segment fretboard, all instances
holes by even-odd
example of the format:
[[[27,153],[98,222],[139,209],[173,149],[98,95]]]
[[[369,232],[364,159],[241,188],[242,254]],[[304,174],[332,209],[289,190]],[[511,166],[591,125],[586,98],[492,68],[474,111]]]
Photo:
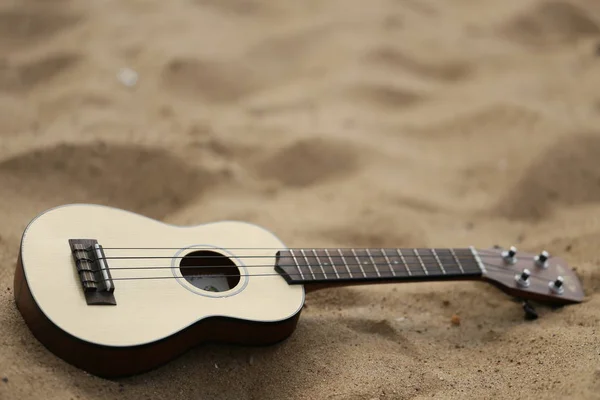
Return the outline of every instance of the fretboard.
[[[470,248],[445,249],[431,248],[392,249],[388,248],[374,249],[339,249],[289,249],[278,252],[276,270],[291,284],[298,284],[315,282],[356,281],[388,281],[401,280],[410,281],[463,279],[482,275],[482,266],[475,250]]]

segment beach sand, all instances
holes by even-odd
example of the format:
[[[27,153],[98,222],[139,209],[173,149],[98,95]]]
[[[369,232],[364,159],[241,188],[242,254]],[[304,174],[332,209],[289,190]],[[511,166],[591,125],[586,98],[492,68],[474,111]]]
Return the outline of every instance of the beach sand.
[[[0,399],[353,399],[600,399],[600,5],[594,0],[566,1],[379,0],[375,1],[144,0],[79,2],[64,0],[3,1],[0,6],[0,375]],[[77,202],[98,203],[129,210],[172,224],[190,225],[235,218],[267,227],[291,247],[490,247],[495,244],[535,253],[543,249],[566,259],[577,271],[586,291],[585,303],[558,309],[538,306],[539,320],[526,321],[520,304],[488,284],[475,282],[401,284],[331,289],[309,294],[296,333],[285,342],[266,348],[202,345],[156,371],[114,382],[88,375],[55,357],[32,336],[14,305],[12,282],[22,230],[38,213],[57,205]],[[132,88],[116,79],[121,68],[134,69],[140,77]],[[460,325],[451,324],[454,314],[460,316]]]

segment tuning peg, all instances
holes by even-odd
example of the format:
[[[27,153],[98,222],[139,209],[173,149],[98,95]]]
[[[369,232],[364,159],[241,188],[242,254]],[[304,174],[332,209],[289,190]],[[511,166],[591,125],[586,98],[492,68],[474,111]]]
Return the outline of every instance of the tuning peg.
[[[528,287],[530,284],[530,272],[528,269],[524,269],[521,274],[519,274],[515,275],[515,279],[518,285],[524,287]]]
[[[549,259],[549,254],[548,252],[544,250],[539,255],[535,256],[534,261],[535,259],[535,264],[543,268],[547,268],[548,266],[547,260]]]
[[[510,264],[514,264],[516,261],[516,257],[517,249],[513,246],[512,246],[507,250],[502,252],[502,256],[505,262]]]
[[[554,281],[549,282],[549,288],[556,294],[561,294],[565,291],[563,286],[564,280],[562,276],[558,276],[556,280]]]

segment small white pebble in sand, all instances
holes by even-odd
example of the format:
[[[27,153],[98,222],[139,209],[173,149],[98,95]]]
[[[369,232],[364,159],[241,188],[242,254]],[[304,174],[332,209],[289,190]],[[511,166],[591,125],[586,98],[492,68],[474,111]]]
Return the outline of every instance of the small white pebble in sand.
[[[219,366],[215,363],[214,365],[216,369],[219,369]]]
[[[138,80],[138,76],[137,72],[129,68],[121,68],[118,73],[117,76],[118,80],[123,84],[128,87],[132,87],[135,86]]]

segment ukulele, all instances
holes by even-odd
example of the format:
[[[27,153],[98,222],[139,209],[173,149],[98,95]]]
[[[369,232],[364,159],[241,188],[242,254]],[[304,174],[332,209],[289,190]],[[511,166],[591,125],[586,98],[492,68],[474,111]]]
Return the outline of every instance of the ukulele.
[[[305,292],[323,288],[352,285],[432,281],[479,280],[491,283],[511,296],[559,305],[582,302],[584,295],[581,284],[565,261],[542,251],[539,255],[520,253],[516,249],[434,248],[287,248],[270,232],[253,224],[231,221],[218,222],[192,227],[173,226],[130,212],[104,206],[73,204],[47,210],[31,221],[23,233],[14,281],[16,305],[33,335],[50,351],[67,362],[94,375],[113,378],[136,374],[156,368],[203,342],[219,342],[249,345],[268,345],[284,340],[294,331],[305,301]]]

